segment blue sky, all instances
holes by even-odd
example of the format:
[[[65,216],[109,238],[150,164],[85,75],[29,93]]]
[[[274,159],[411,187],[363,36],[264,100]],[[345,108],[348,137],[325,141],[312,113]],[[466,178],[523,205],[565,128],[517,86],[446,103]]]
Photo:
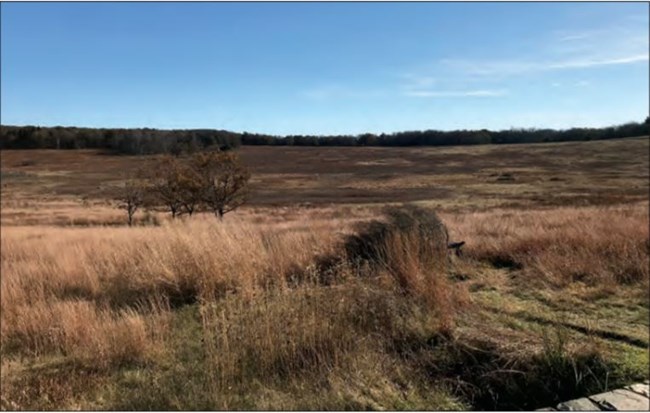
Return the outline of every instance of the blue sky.
[[[1,123],[103,127],[208,128],[279,134],[327,134],[400,131],[404,130],[481,128],[602,126],[645,119],[649,111],[648,4],[640,3],[311,3],[1,3]]]

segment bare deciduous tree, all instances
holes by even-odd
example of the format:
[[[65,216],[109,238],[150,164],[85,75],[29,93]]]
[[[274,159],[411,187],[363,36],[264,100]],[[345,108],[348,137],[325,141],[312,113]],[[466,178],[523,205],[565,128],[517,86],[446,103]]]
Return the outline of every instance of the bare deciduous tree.
[[[216,216],[222,219],[223,215],[241,206],[246,201],[247,190],[250,173],[246,167],[240,162],[239,158],[235,153],[216,151],[195,154],[192,160],[192,166],[198,175],[201,188],[201,200]]]
[[[155,200],[168,208],[174,218],[182,212],[184,193],[182,179],[180,179],[180,164],[178,160],[169,156],[164,156],[157,164],[151,173],[151,187]]]
[[[136,211],[144,204],[145,192],[145,185],[140,180],[134,179],[128,179],[122,184],[117,198],[119,202],[118,207],[127,211],[128,219],[128,225],[132,227],[133,221],[133,217]]]
[[[176,177],[180,186],[181,203],[182,211],[190,216],[196,211],[202,202],[203,194],[203,189],[201,180],[198,171],[189,165],[185,164],[177,164]]]
[[[170,156],[161,158],[149,168],[146,179],[147,185],[134,180],[129,181],[119,199],[123,201],[120,207],[126,209],[129,214],[129,222],[131,226],[133,212],[141,205],[165,206],[171,213],[173,219],[182,214],[191,215],[201,207],[209,209],[219,218],[242,205],[245,201],[250,173],[241,163],[237,155],[230,152],[215,151],[196,154],[186,161]],[[144,177],[143,173],[139,172],[138,177]]]

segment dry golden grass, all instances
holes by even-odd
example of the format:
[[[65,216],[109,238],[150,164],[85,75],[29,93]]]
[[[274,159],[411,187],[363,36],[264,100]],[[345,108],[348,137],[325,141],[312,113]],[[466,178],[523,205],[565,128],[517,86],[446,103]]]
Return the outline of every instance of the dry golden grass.
[[[251,203],[220,221],[204,215],[172,221],[164,211],[137,211],[135,227],[126,228],[126,214],[108,200],[123,171],[133,170],[149,158],[102,156],[93,151],[3,151],[0,158],[2,178],[0,253],[0,352],[2,356],[1,409],[290,409],[504,409],[536,408],[554,404],[555,397],[577,398],[603,382],[628,384],[628,380],[648,378],[647,327],[649,318],[648,137],[598,142],[435,148],[240,148],[240,154],[253,170]],[[381,259],[371,265],[348,261],[344,239],[357,231],[357,223],[380,218],[382,206],[410,201],[437,209],[453,241],[466,241],[463,256],[448,261],[414,252],[428,249],[428,243],[413,233],[397,233],[379,245]],[[557,329],[563,338],[549,344]]]
[[[315,253],[328,250],[328,231],[274,233],[263,226],[229,220],[220,225],[211,217],[200,217],[190,221],[166,222],[163,226],[130,228],[122,227],[79,228],[41,227],[8,227],[3,230],[2,260],[4,294],[13,302],[24,302],[29,299],[51,295],[63,298],[74,295],[92,299],[118,299],[120,292],[154,290],[158,287],[181,291],[188,284],[198,287],[201,281],[239,288],[248,284],[254,285],[266,278],[279,278],[292,266],[303,267]]]
[[[526,282],[543,281],[560,288],[578,280],[591,285],[614,286],[621,284],[638,284],[647,291],[649,275],[648,260],[649,248],[649,224],[648,203],[639,204],[603,207],[587,207],[579,208],[569,207],[527,211],[498,210],[444,216],[452,231],[452,238],[467,240],[466,254],[468,258],[487,261],[495,265],[523,270]]]
[[[327,233],[295,233],[275,234],[250,224],[231,222],[221,226],[212,220],[197,219],[189,222],[168,223],[161,227],[121,228],[100,228],[8,227],[2,231],[2,259],[1,302],[2,332],[0,336],[4,350],[13,349],[29,354],[40,354],[55,351],[85,358],[94,356],[101,365],[105,359],[117,362],[128,356],[137,358],[145,354],[149,344],[156,346],[147,331],[157,331],[164,328],[152,322],[168,311],[162,306],[150,306],[148,302],[165,297],[175,305],[196,300],[201,294],[234,291],[249,293],[268,284],[285,285],[285,275],[292,270],[306,268],[313,257],[328,248]]]
[[[51,353],[60,354],[68,359],[93,368],[106,368],[129,364],[146,362],[149,357],[159,351],[166,328],[167,309],[163,306],[151,308],[146,316],[134,310],[113,311],[99,308],[92,302],[81,300],[66,300],[64,301],[45,301],[33,303],[3,312],[3,326],[2,331],[3,345],[32,356]]]
[[[2,212],[0,216],[0,223],[3,227],[12,226],[33,226],[37,225],[58,226],[123,226],[125,222],[125,213],[117,208],[117,202],[93,200],[80,200],[70,197],[56,197],[52,199],[32,199],[24,193],[15,193],[9,196],[3,191]],[[153,211],[138,211],[135,218],[135,225],[155,225],[160,222],[168,219],[167,214]]]
[[[216,373],[212,385],[216,409],[228,409],[240,405],[238,399],[250,398],[251,384],[267,390],[289,386],[304,387],[328,383],[342,382],[351,387],[336,390],[339,394],[350,391],[357,383],[361,375],[381,373],[392,360],[386,355],[399,351],[413,341],[422,340],[439,332],[438,315],[404,297],[394,284],[390,286],[350,280],[342,284],[323,288],[315,285],[305,285],[289,290],[277,290],[245,298],[233,295],[217,303],[203,307],[202,319],[210,369]],[[363,385],[366,394],[378,385],[386,388],[385,378],[377,377],[378,382]],[[360,367],[368,358],[378,365]],[[316,397],[305,405],[318,406]],[[332,393],[331,388],[321,389],[321,394]],[[296,388],[294,394],[299,395],[304,392]],[[275,404],[267,408],[283,406]]]
[[[46,313],[85,311],[98,321],[110,319],[103,309],[90,311],[89,303],[117,308],[133,306],[152,297],[164,296],[176,303],[190,302],[205,294],[222,294],[228,291],[250,294],[269,285],[285,287],[291,276],[317,271],[318,258],[338,254],[342,234],[350,231],[347,222],[332,220],[327,223],[294,222],[293,225],[252,224],[236,217],[219,224],[207,216],[165,223],[160,227],[105,228],[7,227],[2,232],[2,298],[1,308],[3,320],[15,320],[3,324],[3,341],[14,336],[26,337],[40,325],[46,326],[58,317],[43,318]],[[486,213],[448,214],[443,216],[451,230],[452,239],[467,241],[466,256],[472,259],[521,269],[526,282],[546,282],[553,286],[564,286],[575,281],[613,286],[620,284],[648,284],[648,224],[647,203],[635,206],[574,208],[533,211],[493,211]],[[444,276],[426,277],[433,269],[433,263],[419,261],[420,257],[409,252],[420,250],[419,239],[411,234],[397,234],[384,247],[391,262],[385,269],[402,285],[404,277],[419,295],[450,305],[449,297],[435,295],[450,289]],[[36,350],[44,339],[35,336],[26,340],[29,349]],[[35,320],[34,325],[28,319],[32,313]]]
[[[383,287],[369,295],[350,283],[352,268],[339,260],[341,235],[351,230],[343,220],[327,219],[274,223],[267,217],[265,223],[259,222],[259,215],[251,215],[234,216],[222,222],[206,216],[167,222],[155,227],[85,227],[9,226],[2,230],[2,277],[0,281],[2,329],[0,335],[4,363],[16,356],[39,357],[57,355],[79,365],[105,369],[153,361],[168,339],[170,314],[174,307],[199,301],[203,312],[206,343],[214,343],[211,332],[218,331],[220,345],[210,359],[210,366],[220,372],[224,384],[247,379],[232,364],[253,362],[264,373],[301,371],[310,366],[334,366],[350,352],[360,338],[360,328],[378,337],[384,334],[395,335],[382,327],[399,315],[391,316],[390,303],[407,304],[388,274],[378,285]],[[322,271],[329,271],[339,279],[339,287],[320,290]],[[217,318],[216,308],[229,314],[227,319]],[[427,316],[434,331],[436,317]]]

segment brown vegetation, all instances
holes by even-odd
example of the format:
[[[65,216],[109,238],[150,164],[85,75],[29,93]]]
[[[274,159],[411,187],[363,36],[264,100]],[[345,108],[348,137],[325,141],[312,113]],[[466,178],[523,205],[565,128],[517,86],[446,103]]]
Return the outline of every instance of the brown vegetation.
[[[592,142],[572,142],[549,144],[457,147],[398,148],[362,147],[343,148],[329,147],[242,147],[235,151],[251,172],[249,205],[258,206],[280,206],[290,204],[329,205],[350,205],[404,202],[421,202],[447,210],[468,209],[478,210],[490,207],[510,207],[607,205],[648,199],[647,182],[650,175],[648,137]],[[3,151],[0,160],[2,172],[3,198],[11,198],[13,193],[32,196],[39,201],[54,196],[101,198],[111,197],[110,188],[121,180],[120,170],[131,174],[149,160],[157,160],[157,156],[111,156],[88,150],[52,151],[44,150]],[[514,177],[515,181],[497,181],[498,175],[507,173]],[[20,166],[24,162],[33,162],[28,166]]]
[[[439,200],[431,197],[415,206],[352,205],[318,206],[291,205],[298,195],[287,196],[283,206],[271,208],[256,204],[239,209],[223,222],[200,212],[174,220],[163,212],[134,213],[133,227],[124,226],[124,218],[107,200],[90,196],[82,201],[56,193],[52,176],[86,189],[120,163],[127,171],[134,159],[84,155],[74,159],[68,170],[86,171],[80,179],[59,170],[55,160],[40,157],[26,166],[4,166],[25,160],[15,155],[2,159],[3,187],[0,262],[0,353],[2,360],[0,406],[4,409],[335,409],[534,409],[648,376],[649,266],[648,196],[637,194],[635,175],[647,173],[648,156],[625,163],[619,158],[607,173],[617,176],[605,182],[590,162],[606,154],[584,142],[579,144],[600,154],[561,176],[571,182],[546,180],[532,185],[536,172],[516,170],[514,181],[499,183],[483,169],[494,160],[489,148],[471,148],[487,181],[474,185],[462,171],[439,177],[442,187],[456,181],[459,191],[432,212]],[[512,206],[495,209],[484,191],[489,187],[510,203],[533,204],[527,190],[541,195],[553,185],[556,201],[580,198],[573,191],[581,186],[608,191],[617,204],[589,195],[590,206],[567,205],[551,208],[544,201],[526,209]],[[413,151],[403,162],[418,160],[419,172],[381,188],[383,200],[401,201],[400,184],[429,184],[426,176],[436,169],[424,161],[438,154]],[[377,174],[385,165],[368,175],[342,181],[342,185],[386,184]],[[308,180],[290,181],[265,200],[296,190],[296,184],[320,180],[312,173]],[[251,181],[279,186],[288,169],[273,180],[266,170]],[[448,240],[465,241],[462,257],[453,256],[447,248]],[[323,155],[320,148],[254,148],[281,152],[297,150]],[[347,148],[360,163],[366,150],[381,152],[383,148]],[[469,155],[446,148],[448,159],[463,159]],[[5,184],[4,175],[19,168],[27,175],[14,176]],[[644,146],[648,141],[628,140],[619,145]],[[539,144],[540,153],[552,153],[557,147]],[[100,192],[117,187],[109,178]],[[311,162],[293,168],[325,168]],[[88,159],[103,160],[88,170]],[[552,159],[537,167],[554,168]],[[486,208],[452,208],[455,204],[478,207]],[[386,158],[367,154],[378,163]],[[272,166],[259,162],[258,171]]]
[[[613,286],[623,284],[641,284],[640,294],[647,290],[649,274],[648,261],[649,248],[648,209],[647,204],[610,207],[559,208],[541,211],[516,211],[498,210],[449,216],[449,223],[457,237],[471,240],[465,251],[467,258],[489,262],[494,265],[518,269],[527,282],[544,282],[555,287],[564,287],[574,282],[580,282],[593,286]]]
[[[117,198],[119,203],[118,208],[123,209],[127,212],[128,222],[129,227],[133,225],[133,217],[136,211],[143,206],[145,202],[146,188],[141,182],[135,179],[128,179],[120,188],[120,192]]]
[[[213,212],[220,220],[225,213],[231,212],[242,205],[246,201],[247,188],[250,177],[250,172],[240,161],[238,156],[231,152],[214,151],[194,154],[188,160],[182,161],[172,156],[163,156],[157,162],[150,166],[146,179],[139,185],[142,193],[138,200],[141,205],[146,195],[149,207],[154,208],[159,205],[169,210],[173,220],[178,215],[186,214],[190,216],[202,207]],[[122,192],[119,199],[124,201],[125,195],[135,193],[131,184],[126,192]],[[132,219],[131,209],[127,209],[130,226]],[[126,196],[128,200],[133,201],[132,197]]]
[[[251,176],[249,171],[240,161],[238,156],[231,152],[206,152],[195,155],[191,161],[193,168],[197,175],[200,199],[217,217],[223,218],[224,214],[231,212],[245,203],[248,182]]]
[[[85,366],[109,368],[154,363],[172,333],[169,320],[177,307],[198,301],[208,368],[220,373],[211,382],[212,408],[240,408],[249,394],[251,382],[270,389],[281,384],[294,388],[293,379],[338,381],[362,362],[361,353],[380,357],[412,351],[435,337],[458,336],[457,325],[471,325],[475,309],[467,311],[468,299],[474,307],[482,300],[480,295],[470,299],[467,291],[487,280],[497,289],[501,280],[488,278],[481,266],[509,265],[515,269],[513,283],[520,291],[586,284],[618,297],[633,292],[647,309],[647,242],[647,204],[635,206],[531,211],[504,210],[484,213],[443,214],[452,236],[467,239],[467,256],[454,262],[450,272],[463,272],[469,275],[470,283],[454,283],[436,263],[412,252],[426,246],[427,232],[420,233],[417,226],[379,241],[384,263],[370,273],[362,266],[339,264],[334,283],[321,284],[318,261],[324,256],[348,257],[340,228],[344,221],[327,220],[328,226],[319,226],[314,222],[297,222],[291,230],[279,231],[277,223],[252,224],[247,216],[218,223],[200,216],[190,220],[166,223],[159,227],[83,228],[6,227],[2,234],[2,353],[4,358],[19,354],[30,357],[61,356]],[[576,277],[573,267],[582,268],[594,267],[587,277]],[[626,276],[611,262],[625,263]],[[411,357],[424,357],[419,349]],[[344,223],[348,234],[355,228]],[[302,274],[296,285],[296,270]]]

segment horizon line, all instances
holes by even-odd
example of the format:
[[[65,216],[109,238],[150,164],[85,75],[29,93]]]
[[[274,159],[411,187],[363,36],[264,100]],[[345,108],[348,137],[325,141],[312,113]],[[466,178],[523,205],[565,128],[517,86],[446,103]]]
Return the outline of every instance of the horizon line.
[[[24,124],[23,125],[11,124],[0,124],[0,127],[11,127],[24,128],[28,127],[43,128],[66,128],[116,130],[122,129],[129,130],[145,130],[170,131],[220,131],[242,135],[245,134],[260,135],[283,138],[291,136],[328,137],[349,136],[358,137],[364,135],[373,135],[377,136],[386,135],[391,135],[412,132],[434,131],[443,132],[480,132],[484,131],[491,132],[501,132],[513,130],[542,130],[565,131],[573,129],[603,129],[622,126],[632,124],[644,124],[650,117],[650,113],[645,120],[638,121],[632,120],[626,122],[611,124],[607,126],[574,126],[563,128],[542,127],[534,126],[530,127],[516,126],[512,126],[508,128],[496,129],[481,128],[469,129],[437,129],[433,128],[419,129],[407,129],[390,132],[370,132],[327,134],[304,133],[276,134],[262,132],[242,131],[238,131],[220,128],[160,128],[147,126],[137,127],[76,126]]]

